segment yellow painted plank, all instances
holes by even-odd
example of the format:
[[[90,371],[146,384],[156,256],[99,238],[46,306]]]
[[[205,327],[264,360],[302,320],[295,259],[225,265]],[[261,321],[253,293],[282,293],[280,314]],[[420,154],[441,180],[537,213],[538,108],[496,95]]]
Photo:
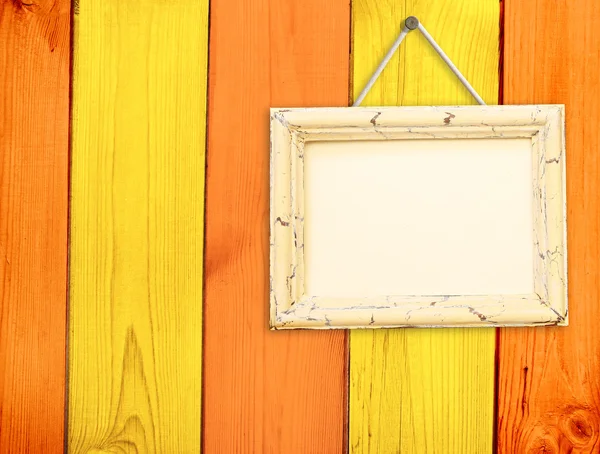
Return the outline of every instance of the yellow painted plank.
[[[200,451],[203,227],[208,22],[208,0],[82,0],[74,5],[74,38],[69,325],[68,451],[74,453],[127,452],[152,453],[191,453]]]
[[[492,453],[494,406],[494,373],[495,329],[400,329],[399,330],[353,331],[350,336],[350,453]],[[499,2],[495,0],[446,0],[440,1],[352,0],[353,60],[353,93],[356,97],[397,36],[404,18],[410,15],[416,15],[488,104],[496,104],[498,95],[499,27]],[[472,104],[476,103],[420,34],[416,31],[410,33],[362,105],[443,105]]]

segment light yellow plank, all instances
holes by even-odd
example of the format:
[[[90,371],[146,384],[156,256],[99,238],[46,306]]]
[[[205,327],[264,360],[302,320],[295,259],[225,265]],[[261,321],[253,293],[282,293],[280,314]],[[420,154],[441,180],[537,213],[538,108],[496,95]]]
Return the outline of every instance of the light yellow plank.
[[[83,0],[74,6],[74,39],[69,327],[68,451],[74,453],[127,452],[150,453],[199,453],[201,414],[202,267],[208,20],[208,0]]]
[[[350,336],[350,451],[354,453],[418,453],[492,453],[494,405],[494,369],[495,329],[431,329],[426,330],[399,330],[353,331]],[[488,104],[496,104],[498,91],[499,33],[499,4],[497,0],[440,0],[436,1],[352,0],[353,54],[353,92],[356,97],[397,36],[405,17],[416,15]],[[476,103],[420,34],[416,31],[410,33],[364,102],[363,106],[386,105],[443,105],[472,104]]]

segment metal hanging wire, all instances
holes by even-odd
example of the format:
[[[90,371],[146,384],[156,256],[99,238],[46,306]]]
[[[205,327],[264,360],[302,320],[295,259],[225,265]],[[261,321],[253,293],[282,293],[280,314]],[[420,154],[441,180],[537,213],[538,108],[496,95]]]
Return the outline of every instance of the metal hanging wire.
[[[438,54],[469,92],[476,100],[481,105],[487,105],[483,100],[433,38],[415,16],[409,16],[404,22],[401,32],[371,77],[368,82],[355,101],[352,107],[358,107],[362,102],[375,83],[378,78],[408,33],[413,30],[418,29]]]

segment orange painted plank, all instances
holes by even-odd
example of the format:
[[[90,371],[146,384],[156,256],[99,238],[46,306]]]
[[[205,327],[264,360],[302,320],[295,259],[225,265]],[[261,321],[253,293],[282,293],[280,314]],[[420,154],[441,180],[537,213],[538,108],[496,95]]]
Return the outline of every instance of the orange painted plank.
[[[349,2],[345,0],[307,0],[300,2],[273,0],[211,0],[207,177],[205,279],[203,432],[205,453],[342,453],[346,447],[346,337],[344,332],[272,332],[268,331],[269,251],[269,107],[300,106],[347,106],[349,67]]]
[[[11,1],[0,1],[0,453],[38,453],[49,454],[63,452],[64,425],[65,347],[67,244],[70,29],[70,4],[69,0]]]
[[[600,453],[600,331],[597,326],[600,319],[600,136],[598,129],[600,113],[600,4],[595,0],[579,0],[575,2],[534,0],[505,0],[505,45],[504,102],[508,104],[531,103],[564,103],[566,107],[566,140],[570,327],[563,328],[503,329],[500,334],[498,412],[498,453]]]

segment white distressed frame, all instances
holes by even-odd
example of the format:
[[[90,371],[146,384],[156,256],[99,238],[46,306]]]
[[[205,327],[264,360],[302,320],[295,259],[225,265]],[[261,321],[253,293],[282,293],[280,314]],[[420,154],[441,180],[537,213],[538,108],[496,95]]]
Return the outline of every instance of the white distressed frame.
[[[525,105],[521,106],[479,106],[271,109],[270,238],[270,325],[272,329],[308,328],[319,329],[349,328],[531,326],[568,325],[566,218],[565,131],[563,105]],[[303,160],[304,146],[308,141],[432,139],[530,138],[533,157],[533,215],[534,293],[516,295],[446,296],[385,295],[375,298],[328,298],[305,294],[303,245],[304,195]]]

